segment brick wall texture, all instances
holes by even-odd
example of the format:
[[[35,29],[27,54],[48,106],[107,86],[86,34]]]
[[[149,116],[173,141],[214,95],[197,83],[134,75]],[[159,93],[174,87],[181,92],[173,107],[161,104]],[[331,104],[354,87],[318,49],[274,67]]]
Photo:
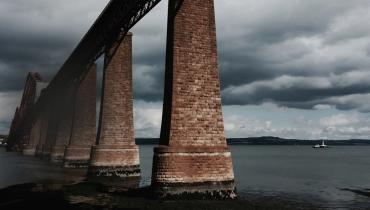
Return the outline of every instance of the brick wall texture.
[[[55,142],[52,146],[51,155],[51,159],[54,161],[63,161],[65,147],[69,142],[71,135],[72,127],[72,123],[74,111],[75,88],[75,87],[71,86],[73,87],[66,87],[69,88],[66,92],[65,95],[60,97],[60,102],[58,108],[58,122]]]
[[[50,101],[50,103],[47,109],[48,112],[47,117],[47,124],[46,139],[42,149],[43,149],[42,154],[43,157],[45,158],[49,158],[51,153],[52,148],[55,142],[58,126],[58,106],[56,101]]]
[[[234,177],[230,153],[226,143],[221,103],[220,84],[217,57],[216,35],[214,5],[213,0],[185,0],[181,1],[175,0],[169,0],[169,8],[165,84],[165,92],[161,134],[160,147],[155,149],[152,184],[171,183],[191,183],[217,181],[232,181]]]
[[[111,57],[110,63],[105,66],[104,77],[103,97],[101,106],[100,125],[100,129],[98,143],[100,145],[135,145],[134,137],[133,116],[133,104],[132,81],[132,34],[128,34],[124,39],[122,43],[115,43],[120,45],[114,55],[113,52],[109,52],[105,55]]]
[[[96,139],[96,96],[97,74],[96,76],[97,67],[95,63],[90,69],[85,77],[81,82],[78,87],[75,95],[74,108],[73,122],[72,127],[70,138],[68,140],[67,145],[64,156],[64,163],[65,167],[87,167],[87,163],[90,158],[91,148],[95,143]]]
[[[36,155],[41,156],[43,151],[43,148],[46,142],[47,135],[48,123],[48,112],[49,111],[45,110],[40,114],[40,133],[40,137],[36,150]]]
[[[95,143],[96,137],[96,75],[96,65],[94,64],[89,71],[84,79],[80,84],[77,90],[75,101],[75,106],[73,124],[72,134],[68,145],[79,146],[86,146],[90,147]]]
[[[221,104],[219,74],[218,70],[215,23],[213,1],[209,0],[184,0],[177,13],[175,7],[176,0],[170,0],[168,37],[169,37],[167,49],[165,98],[163,125],[161,135],[161,144],[172,146],[180,145],[185,146],[226,146],[224,131]]]
[[[28,146],[32,146],[30,147],[35,148],[38,144],[40,139],[41,131],[41,119],[39,116],[34,123],[32,127],[30,138],[30,140]]]
[[[96,171],[95,167],[110,167],[114,175],[114,167],[119,167],[123,169],[132,166],[139,167],[139,150],[135,143],[134,134],[133,111],[132,73],[132,34],[130,33],[120,42],[116,42],[106,53],[106,61],[103,79],[103,89],[97,145],[92,150],[90,165],[90,171]],[[135,171],[134,175],[138,175]]]
[[[35,156],[37,147],[38,144],[40,139],[41,129],[41,119],[38,117],[32,126],[30,137],[28,144],[23,148],[23,155]]]

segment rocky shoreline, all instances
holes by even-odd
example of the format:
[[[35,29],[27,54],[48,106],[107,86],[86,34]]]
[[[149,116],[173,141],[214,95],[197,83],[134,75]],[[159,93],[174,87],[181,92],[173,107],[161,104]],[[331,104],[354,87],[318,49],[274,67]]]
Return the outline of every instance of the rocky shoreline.
[[[237,210],[241,209],[262,210],[267,210],[314,209],[323,209],[307,203],[294,203],[290,201],[286,201],[280,198],[262,197],[250,199],[224,200],[198,200],[193,198],[188,200],[159,200],[151,197],[148,188],[131,189],[119,188],[115,188],[100,184],[86,182],[70,183],[68,184],[60,182],[50,181],[46,181],[39,183],[31,183],[13,186],[0,190],[0,209],[27,209],[31,208],[60,210],[71,209],[121,209],[126,210],[139,209],[188,210],[192,209],[199,210],[209,209],[216,210]]]

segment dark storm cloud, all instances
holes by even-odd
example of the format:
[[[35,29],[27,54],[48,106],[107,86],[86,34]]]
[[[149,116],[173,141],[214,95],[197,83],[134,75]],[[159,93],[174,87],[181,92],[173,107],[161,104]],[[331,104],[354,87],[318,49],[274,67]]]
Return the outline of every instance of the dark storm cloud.
[[[221,76],[223,91],[223,102],[228,105],[244,105],[251,104],[258,105],[266,102],[270,102],[281,106],[304,109],[312,109],[319,104],[331,105],[344,110],[355,109],[365,112],[369,112],[369,107],[357,101],[342,100],[355,94],[366,96],[370,91],[369,81],[361,78],[370,76],[370,65],[368,54],[368,47],[370,43],[369,11],[370,7],[370,1],[292,1],[226,2],[219,0],[218,4],[224,6],[219,11],[218,21]]]
[[[369,0],[309,0],[290,0],[260,1],[248,0],[240,1],[216,0],[219,58],[223,97],[223,102],[228,105],[237,104],[258,104],[270,102],[283,106],[306,109],[312,109],[318,105],[331,105],[341,109],[356,109],[360,111],[370,110],[359,101],[348,100],[352,97],[360,98],[370,92],[369,81],[362,79],[369,76],[370,66],[370,35],[369,16],[370,4]],[[60,0],[53,1],[41,0],[30,1],[22,0],[5,0],[0,3],[0,91],[22,90],[25,76],[28,71],[39,71],[46,79],[50,79],[57,71],[107,2],[99,0],[89,1],[88,5],[84,1]],[[163,1],[133,29],[134,35],[134,84],[135,98],[147,101],[161,101],[163,96],[163,87],[165,52],[167,1]]]
[[[0,49],[0,70],[1,74],[0,81],[0,91],[18,90],[22,89],[26,74],[30,71],[36,71],[41,73],[43,77],[47,80],[51,79],[62,63],[66,56],[68,56],[66,48],[68,49],[72,49],[72,45],[69,41],[55,40],[51,40],[43,39],[47,42],[45,42],[34,37],[23,40],[23,37],[14,37],[11,39],[4,38],[0,35],[0,45],[2,46]],[[2,30],[0,26],[0,34]]]
[[[95,6],[94,10],[83,8],[81,3],[77,3],[73,1],[53,1],[39,0],[35,1],[15,0],[5,0],[0,2],[0,84],[0,92],[4,91],[19,90],[23,88],[25,78],[28,72],[32,71],[41,73],[42,77],[46,80],[50,80],[55,74],[66,59],[87,29],[88,29],[104,5],[104,1],[92,1],[91,4]],[[81,17],[81,11],[85,13]],[[75,5],[78,9],[76,11]]]
[[[134,80],[133,85],[134,83],[134,89],[135,99],[143,99],[146,101],[153,102],[158,101],[163,99],[163,90],[164,86],[163,82],[159,82],[164,80],[163,79],[163,67],[161,66],[154,66],[140,65],[136,65],[138,66],[133,66],[135,67]]]
[[[306,65],[282,67],[280,65],[294,61],[312,53],[313,49],[309,44],[297,41],[296,38],[320,38],[320,36],[328,36],[333,34],[326,35],[334,25],[337,18],[351,11],[370,4],[366,1],[285,1],[233,2],[227,3],[224,1],[219,0],[217,4],[224,7],[218,10],[219,45],[221,64],[228,62],[228,68],[222,66],[223,81],[227,86],[234,84],[233,81],[239,75],[243,75],[247,83],[254,81],[248,78],[250,71],[253,78],[268,79],[284,74],[297,75],[329,74],[341,69],[351,70],[353,67],[343,61],[339,60],[329,65],[338,65],[336,66],[316,66],[312,63],[307,63]],[[360,20],[362,27],[368,29],[366,20],[360,15],[354,20]],[[363,32],[359,34],[368,38],[368,33]],[[240,70],[238,71],[228,70],[233,67]],[[345,31],[338,31],[338,33],[348,33]],[[319,68],[331,68],[322,70]],[[324,37],[324,41],[329,39]]]

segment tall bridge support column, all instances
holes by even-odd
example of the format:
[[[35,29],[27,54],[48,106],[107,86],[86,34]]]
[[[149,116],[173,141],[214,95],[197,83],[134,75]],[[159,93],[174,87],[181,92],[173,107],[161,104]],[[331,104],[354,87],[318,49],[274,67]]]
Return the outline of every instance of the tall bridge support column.
[[[94,144],[96,140],[96,72],[96,64],[94,64],[89,71],[79,86],[76,93],[75,102],[75,109],[73,119],[72,133],[69,140],[68,145],[65,149],[64,154],[64,167],[69,168],[80,168],[87,167],[90,159],[91,148]]]
[[[44,144],[42,148],[42,158],[45,159],[50,159],[50,158],[52,147],[54,144],[56,137],[58,125],[58,108],[57,103],[56,101],[52,101],[50,102],[50,106],[48,109],[48,113],[47,118],[48,116],[47,122],[48,126],[47,126],[45,143]]]
[[[47,136],[48,122],[48,112],[49,111],[45,110],[40,114],[40,138],[37,146],[36,147],[36,156],[41,157],[42,157],[44,145],[45,145]]]
[[[52,162],[58,163],[62,163],[64,158],[64,153],[66,145],[68,145],[71,135],[72,127],[72,123],[74,111],[75,89],[74,84],[70,87],[66,87],[68,88],[65,95],[60,98],[60,103],[58,107],[58,123],[55,140],[53,144],[51,149],[50,160]]]
[[[140,176],[139,155],[138,147],[135,143],[134,135],[133,116],[132,70],[132,35],[130,32],[121,43],[114,43],[119,45],[115,53],[110,50],[106,52],[106,61],[108,56],[112,56],[109,64],[105,64],[102,100],[101,104],[99,128],[98,132],[97,145],[93,147],[92,151],[90,164],[88,172],[88,176],[94,179],[99,178],[104,179],[108,177],[113,178],[119,178],[136,177]]]
[[[41,121],[40,117],[38,117],[35,122],[32,126],[29,143],[26,145],[25,146],[23,150],[23,155],[28,156],[35,156],[36,154],[36,148],[38,144],[40,139],[41,129]]]
[[[165,91],[161,133],[159,146],[154,149],[152,188],[159,197],[179,197],[194,193],[199,193],[212,198],[235,198],[234,176],[231,155],[225,139],[221,100],[219,75],[217,57],[217,50],[214,5],[214,0],[170,0],[169,4],[165,84]]]

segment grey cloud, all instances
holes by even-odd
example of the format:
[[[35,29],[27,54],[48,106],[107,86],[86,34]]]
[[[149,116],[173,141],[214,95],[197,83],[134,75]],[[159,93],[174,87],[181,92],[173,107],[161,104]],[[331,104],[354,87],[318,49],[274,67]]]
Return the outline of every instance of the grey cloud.
[[[4,121],[6,122],[0,122],[0,134],[2,135],[6,135],[9,131],[9,124],[12,122],[8,121]]]
[[[89,2],[90,6],[86,6],[86,3],[69,0],[65,1],[59,0],[54,1],[40,0],[36,1],[14,0],[6,0],[0,2],[0,44],[2,47],[0,49],[0,91],[19,90],[23,88],[25,76],[27,72],[34,71],[40,72],[46,80],[50,80],[70,54],[75,46],[90,26],[104,6],[106,1],[101,1],[95,0]]]
[[[369,58],[370,56],[370,45],[369,45],[367,50],[366,53]]]
[[[305,109],[314,109],[317,104],[328,104],[333,105],[342,110],[356,109],[362,112],[368,112],[369,110],[365,107],[367,104],[366,100],[357,100],[363,96],[370,93],[370,88],[369,71],[355,71],[349,73],[327,77],[305,77],[283,76],[270,80],[256,82],[242,86],[235,86],[224,89],[223,94],[224,103],[229,105],[236,104],[240,105],[249,104],[258,105],[267,102],[273,102],[280,106]],[[356,100],[342,100],[347,97],[356,94],[359,98]]]
[[[341,109],[355,109],[366,110],[359,105],[350,105],[333,99],[357,94],[361,95],[369,93],[369,84],[359,79],[350,84],[341,85],[341,80],[324,89],[309,85],[305,86],[297,84],[278,89],[273,88],[274,83],[284,75],[293,78],[320,78],[324,80],[334,76],[344,75],[350,72],[370,71],[369,47],[370,43],[368,19],[370,15],[366,13],[370,8],[370,3],[366,0],[325,0],[297,0],[256,1],[250,0],[241,1],[215,0],[216,6],[220,69],[224,104],[260,104],[268,101],[283,106],[307,109],[312,109],[315,105],[326,102]],[[105,5],[107,1],[94,0],[87,3],[82,1],[64,0],[49,1],[45,0],[30,1],[22,0],[5,0],[0,3],[0,75],[0,91],[22,89],[25,76],[27,71],[39,71],[47,79],[51,79]],[[148,101],[161,101],[163,97],[163,87],[166,31],[167,1],[163,1],[147,16],[134,27],[134,84],[135,98]],[[266,84],[246,93],[232,91],[252,85],[258,81]]]
[[[136,99],[141,100],[139,99],[143,99],[146,101],[155,101],[162,100],[163,98],[163,82],[157,82],[163,80],[164,74],[163,68],[159,66],[137,65],[139,66],[133,66],[135,67],[133,79],[134,79],[134,94]]]
[[[1,106],[0,113],[0,134],[8,133],[7,132],[9,128],[9,125],[13,116],[17,106],[20,102],[20,98],[22,93],[20,91],[14,92],[16,91],[12,91],[10,92],[0,92],[0,108]]]
[[[363,139],[368,139],[370,132],[369,121],[367,117],[355,112],[344,112],[346,113],[334,114],[313,119],[308,116],[297,116],[293,118],[293,122],[287,126],[285,125],[285,121],[283,122],[279,119],[264,120],[255,118],[249,116],[229,115],[225,117],[225,130],[229,137],[237,137],[241,136],[245,137],[264,136],[282,136],[286,138],[307,139],[348,139],[352,138]]]
[[[369,82],[357,78],[351,84],[343,85],[339,84],[347,80],[345,76],[342,81],[333,82],[329,87],[318,88],[314,85],[303,86],[299,84],[291,85],[286,83],[286,88],[275,89],[274,85],[279,78],[286,76],[296,78],[316,78],[327,79],[357,71],[370,72],[370,64],[367,47],[370,43],[368,20],[369,1],[291,1],[289,5],[287,1],[233,2],[226,3],[220,0],[219,4],[224,6],[218,19],[220,57],[221,63],[221,75],[223,91],[223,102],[228,105],[261,104],[267,102],[271,102],[281,106],[305,109],[311,109],[321,102],[327,102],[330,97],[343,97],[355,94],[363,95],[370,92]],[[354,109],[361,111],[366,111],[360,103],[350,102],[343,104],[331,99],[330,103],[338,108],[343,110]],[[259,81],[265,84],[248,91],[241,90]],[[230,13],[231,7],[236,8]]]

